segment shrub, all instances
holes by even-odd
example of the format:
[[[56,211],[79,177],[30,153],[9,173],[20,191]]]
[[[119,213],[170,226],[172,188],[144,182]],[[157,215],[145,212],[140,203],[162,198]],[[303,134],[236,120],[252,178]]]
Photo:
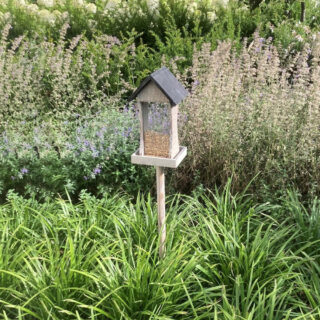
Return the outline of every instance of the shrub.
[[[182,110],[187,116],[187,121],[181,128],[183,141],[189,148],[190,154],[188,164],[183,170],[194,173],[189,176],[189,183],[196,178],[206,186],[223,185],[231,174],[234,178],[235,189],[240,189],[256,176],[253,186],[258,194],[264,191],[264,185],[268,186],[271,193],[277,190],[284,190],[291,185],[297,187],[302,194],[319,193],[319,124],[319,87],[320,81],[319,54],[319,38],[317,34],[311,45],[306,44],[301,52],[287,56],[287,65],[283,64],[279,57],[279,50],[267,40],[260,38],[257,33],[253,42],[244,46],[239,55],[233,50],[230,42],[221,43],[213,53],[209,52],[210,46],[206,45],[194,55],[193,67],[189,71],[193,78],[193,93],[184,104]],[[181,170],[180,179],[188,179]]]
[[[244,37],[250,37],[258,27],[262,37],[274,36],[276,42],[287,47],[295,36],[291,34],[291,30],[307,28],[301,32],[304,36],[310,30],[318,30],[320,15],[320,9],[315,0],[306,0],[306,17],[304,23],[297,25],[300,19],[300,1],[252,1],[164,0],[101,0],[93,2],[85,0],[47,1],[40,0],[36,3],[22,0],[5,0],[0,3],[0,26],[10,23],[14,26],[10,33],[10,39],[26,34],[33,38],[36,34],[57,41],[59,37],[59,31],[64,23],[70,24],[67,34],[68,39],[83,33],[90,41],[97,34],[109,34],[122,40],[134,30],[138,33],[136,40],[136,46],[142,42],[150,48],[156,49],[155,33],[164,43],[169,32],[181,32],[186,39],[191,39],[197,43],[203,37],[215,47],[218,40],[232,39],[237,41],[237,46]]]
[[[6,40],[11,25],[7,25],[2,32],[2,37],[0,45],[0,60],[1,66],[0,75],[3,80],[0,85],[0,126],[11,121],[27,121],[41,118],[45,116],[51,119],[67,119],[75,113],[84,114],[89,112],[94,113],[104,105],[111,105],[118,102],[122,94],[127,91],[130,86],[123,78],[121,71],[124,65],[130,61],[131,46],[130,41],[123,44],[116,38],[106,36],[98,37],[96,43],[89,42],[80,36],[73,38],[69,43],[64,36],[69,25],[65,25],[61,31],[60,39],[57,44],[47,41],[37,42],[25,40],[22,36],[10,43]],[[114,96],[116,91],[119,96]]]
[[[87,189],[96,194],[101,194],[106,191],[115,192],[120,190],[136,195],[141,188],[151,189],[153,182],[150,168],[131,165],[130,156],[138,147],[139,123],[133,110],[124,112],[108,109],[85,117],[76,115],[74,119],[58,122],[39,122],[32,123],[24,121],[18,123],[19,127],[10,127],[0,135],[0,193],[3,201],[9,189],[13,189],[21,194],[35,197],[41,200],[63,194],[67,191],[71,197],[76,199],[82,189]]]

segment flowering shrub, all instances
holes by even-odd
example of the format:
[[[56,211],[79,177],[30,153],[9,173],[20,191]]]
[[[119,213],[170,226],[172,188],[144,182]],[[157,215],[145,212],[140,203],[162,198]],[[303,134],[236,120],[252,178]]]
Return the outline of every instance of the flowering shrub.
[[[217,49],[211,53],[209,45],[205,45],[194,56],[193,66],[189,71],[193,76],[193,93],[185,103],[182,109],[187,115],[187,121],[181,128],[184,143],[189,146],[188,168],[194,175],[190,178],[209,186],[225,183],[232,174],[236,188],[242,188],[257,175],[253,185],[259,193],[265,184],[271,191],[284,190],[294,184],[303,194],[315,192],[319,195],[320,169],[319,165],[320,147],[320,117],[319,113],[320,97],[319,93],[320,81],[320,34],[313,35],[311,44],[305,44],[301,52],[286,56],[286,66],[279,58],[279,50],[267,40],[256,35],[254,41],[245,45],[241,52],[237,55],[230,42],[221,43]],[[180,175],[181,180],[186,176]]]
[[[96,34],[104,33],[115,36],[121,39],[134,30],[138,33],[136,37],[136,45],[142,41],[153,49],[157,47],[157,37],[164,43],[170,33],[181,33],[184,38],[199,42],[203,37],[215,47],[218,40],[229,39],[236,40],[238,45],[243,37],[250,37],[258,27],[261,35],[265,37],[272,36],[276,41],[287,47],[294,38],[291,32],[296,30],[303,39],[306,33],[301,27],[306,27],[312,30],[318,29],[320,18],[320,7],[317,0],[305,0],[306,10],[304,23],[299,23],[301,12],[300,1],[261,1],[256,5],[250,6],[251,1],[213,0],[101,0],[97,1],[81,0],[0,0],[0,28],[9,23],[14,26],[10,33],[10,39],[24,34],[46,36],[50,39],[58,40],[59,36],[59,31],[64,23],[69,23],[70,28],[66,37],[71,38],[79,34],[85,34],[90,40]]]
[[[16,128],[9,126],[0,134],[0,193],[3,199],[9,189],[14,189],[21,194],[36,196],[41,198],[48,197],[54,197],[57,193],[64,194],[66,189],[71,196],[77,196],[82,189],[86,189],[96,193],[121,189],[130,193],[136,193],[142,187],[150,186],[150,169],[140,166],[131,165],[130,156],[138,148],[138,130],[139,122],[133,109],[126,109],[122,112],[109,110],[97,112],[95,115],[85,116],[74,115],[73,121],[64,121],[59,123],[45,122],[31,123],[22,120]]]
[[[36,42],[27,40],[22,36],[9,43],[7,37],[11,25],[7,25],[2,31],[2,39],[0,39],[0,76],[2,80],[0,84],[0,128],[5,122],[14,121],[26,121],[44,117],[52,119],[67,119],[75,113],[83,114],[90,112],[94,113],[102,106],[109,106],[119,102],[119,98],[133,87],[123,79],[122,71],[128,70],[128,63],[132,68],[135,62],[130,60],[134,50],[131,40],[121,43],[117,38],[108,36],[97,36],[95,42],[90,42],[80,36],[75,37],[69,42],[64,39],[68,26],[64,26],[61,32],[60,39],[56,45],[48,41]],[[132,77],[131,82],[137,80]]]
[[[2,0],[0,4],[0,26],[9,23],[14,26],[13,35],[16,36],[28,31],[32,33],[36,32],[48,34],[55,36],[62,24],[67,23],[71,24],[70,35],[74,35],[85,32],[90,36],[93,34],[95,29],[117,36],[130,32],[134,27],[138,32],[142,31],[151,30],[157,33],[164,30],[164,25],[169,24],[171,18],[176,22],[179,29],[184,26],[191,30],[198,23],[200,23],[200,27],[208,30],[208,25],[214,21],[216,16],[215,11],[221,5],[225,5],[222,0],[209,1],[205,0],[181,0],[177,1],[159,0],[101,0],[93,2],[86,0],[37,0],[36,2],[29,0]]]

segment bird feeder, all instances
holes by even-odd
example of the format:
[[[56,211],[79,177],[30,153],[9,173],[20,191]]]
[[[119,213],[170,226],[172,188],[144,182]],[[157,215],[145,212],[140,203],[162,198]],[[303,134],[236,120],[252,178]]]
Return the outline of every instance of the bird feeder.
[[[165,223],[165,184],[164,167],[177,168],[187,153],[187,148],[179,145],[178,130],[178,104],[187,96],[188,92],[167,68],[163,67],[153,73],[145,79],[129,99],[129,101],[136,99],[139,108],[140,122],[140,144],[139,148],[131,157],[131,162],[135,164],[146,165],[151,165],[156,167],[157,183],[158,223],[160,237],[160,257],[164,257],[165,249],[166,230]]]
[[[136,99],[139,107],[140,121],[140,147],[131,157],[132,163],[144,165],[151,165],[164,167],[177,168],[186,155],[188,148],[179,146],[178,129],[178,104],[187,96],[188,92],[167,68],[163,67],[153,73],[143,81],[139,87],[128,100]]]

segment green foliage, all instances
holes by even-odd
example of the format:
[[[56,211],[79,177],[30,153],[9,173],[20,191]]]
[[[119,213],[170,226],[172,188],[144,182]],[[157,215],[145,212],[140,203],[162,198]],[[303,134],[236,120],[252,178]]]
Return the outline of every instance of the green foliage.
[[[299,244],[296,240],[301,231],[289,224],[285,217],[272,218],[273,212],[280,209],[269,204],[256,205],[243,193],[232,196],[229,183],[225,189],[206,196],[201,192],[194,198],[175,196],[167,202],[167,250],[164,259],[159,259],[158,253],[159,247],[156,206],[150,197],[137,197],[133,203],[125,196],[111,196],[106,193],[100,201],[83,190],[79,205],[60,199],[40,204],[33,199],[25,200],[11,191],[8,195],[8,204],[0,206],[0,288],[0,319],[7,319],[123,319],[276,319],[316,319],[319,315],[319,261],[317,253],[306,254],[308,243]]]
[[[93,158],[89,153],[80,158],[64,154],[65,148],[58,140],[70,133],[60,131],[64,121],[74,122],[78,115],[92,116],[101,111],[123,107],[126,99],[143,78],[162,65],[168,66],[193,94],[187,104],[193,123],[188,122],[183,133],[183,141],[189,148],[189,161],[172,176],[173,189],[188,192],[200,185],[212,188],[216,185],[224,185],[231,174],[235,176],[235,187],[239,190],[259,173],[255,187],[259,195],[269,197],[292,185],[298,187],[302,194],[318,194],[319,180],[317,140],[317,115],[309,117],[304,108],[309,108],[310,114],[316,114],[317,97],[315,88],[317,83],[316,60],[317,52],[316,31],[319,24],[319,7],[310,0],[306,1],[306,23],[299,23],[301,5],[296,1],[263,1],[259,3],[236,1],[224,2],[178,0],[142,1],[135,0],[114,2],[114,7],[107,8],[107,3],[102,0],[93,3],[69,0],[48,5],[40,1],[38,7],[25,1],[7,0],[0,3],[2,34],[0,48],[0,117],[1,151],[5,150],[5,132],[17,131],[26,140],[6,154],[2,153],[2,164],[0,188],[4,193],[12,187],[23,194],[49,196],[56,192],[63,193],[65,188],[75,196],[83,187],[94,193],[103,189],[103,184],[136,192],[140,186],[149,185],[149,171],[128,165],[129,156],[137,146],[137,138],[130,146],[117,140],[120,152],[113,154],[112,163]],[[234,82],[221,80],[226,74],[215,72],[211,103],[205,90],[211,91],[209,75],[212,65],[206,63],[221,50],[221,41],[227,38],[237,50],[231,53],[221,52],[230,58],[223,65],[225,69],[230,68],[229,60],[234,62],[230,75],[241,65],[239,72],[243,77],[239,96],[228,100],[231,91],[237,96],[236,89],[228,86]],[[48,150],[39,157],[31,132],[45,122],[46,131],[43,136],[52,136]],[[282,122],[271,107],[286,104],[286,114],[294,116]],[[102,163],[105,176],[88,181],[83,180]],[[209,115],[192,111],[203,103],[208,105]],[[237,125],[231,123],[239,110],[249,107],[253,109],[243,112]],[[224,105],[233,106],[231,120],[226,122]],[[288,79],[282,92],[279,75],[283,74]],[[220,109],[219,124],[209,120]],[[295,88],[290,88],[295,78],[303,79]],[[32,173],[21,175],[22,168],[31,168]],[[271,114],[274,120],[271,128],[267,124]],[[200,49],[206,54],[196,61]],[[261,83],[253,81],[259,72]],[[209,85],[202,91],[198,91],[205,82]],[[285,128],[287,120],[291,123],[290,129]],[[308,137],[304,126],[312,133]],[[308,74],[309,65],[313,71]],[[246,62],[245,54],[250,56]],[[253,33],[258,27],[259,33]]]
[[[293,55],[287,51],[285,60],[281,59],[281,50],[271,43],[271,39],[261,38],[257,32],[252,42],[247,43],[238,53],[230,42],[221,43],[215,51],[210,52],[210,44],[205,44],[194,56],[193,66],[187,72],[192,75],[191,95],[185,100],[180,109],[182,113],[180,131],[183,145],[188,145],[189,155],[180,171],[176,171],[176,179],[185,190],[195,188],[199,183],[211,189],[216,185],[224,185],[229,177],[234,175],[234,190],[240,190],[253,179],[252,189],[257,196],[263,199],[270,196],[277,198],[282,190],[291,187],[298,189],[304,197],[308,196],[319,195],[319,119],[317,106],[319,102],[318,89],[320,80],[318,63],[320,55],[319,37],[315,35],[310,44],[305,42],[300,52]]]
[[[101,194],[107,191],[114,192],[121,190],[136,195],[140,189],[150,189],[153,183],[152,169],[145,167],[132,165],[130,160],[131,154],[135,152],[138,147],[139,135],[138,127],[139,123],[134,110],[126,110],[122,112],[111,110],[99,112],[93,116],[79,117],[70,121],[63,121],[52,124],[48,123],[37,124],[21,123],[19,128],[5,130],[0,137],[0,164],[1,168],[0,175],[0,194],[3,201],[8,190],[13,189],[20,194],[42,199],[54,197],[58,194],[63,195],[67,191],[73,198],[77,198],[82,189],[86,189],[95,194]]]
[[[32,38],[37,34],[55,41],[59,38],[59,31],[64,23],[69,23],[70,27],[67,34],[68,39],[78,35],[83,34],[91,40],[96,35],[106,34],[114,36],[122,40],[134,30],[139,35],[136,39],[136,45],[142,43],[152,49],[156,49],[155,33],[164,42],[170,31],[181,32],[186,40],[192,39],[197,44],[203,37],[211,41],[212,46],[216,46],[219,40],[232,39],[238,47],[245,36],[251,38],[257,27],[264,38],[273,37],[276,43],[286,48],[295,37],[292,31],[301,27],[304,36],[312,30],[318,31],[320,15],[320,8],[314,0],[306,0],[306,15],[304,23],[300,23],[301,7],[300,1],[241,1],[175,0],[123,0],[119,1],[113,0],[105,1],[101,0],[94,3],[87,1],[69,0],[62,2],[57,1],[52,7],[36,6],[30,3],[16,0],[9,0],[0,5],[0,24],[10,23],[14,26],[10,33],[10,37],[13,38],[26,33]]]

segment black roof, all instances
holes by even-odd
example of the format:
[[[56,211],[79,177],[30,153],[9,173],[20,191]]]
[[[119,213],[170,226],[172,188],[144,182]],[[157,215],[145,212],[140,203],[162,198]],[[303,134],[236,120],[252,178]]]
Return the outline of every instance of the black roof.
[[[165,67],[160,68],[151,74],[151,75],[144,79],[136,91],[130,96],[129,101],[130,101],[137,97],[137,96],[150,81],[153,81],[170,101],[172,105],[176,105],[180,103],[188,94],[188,92],[169,70]]]

